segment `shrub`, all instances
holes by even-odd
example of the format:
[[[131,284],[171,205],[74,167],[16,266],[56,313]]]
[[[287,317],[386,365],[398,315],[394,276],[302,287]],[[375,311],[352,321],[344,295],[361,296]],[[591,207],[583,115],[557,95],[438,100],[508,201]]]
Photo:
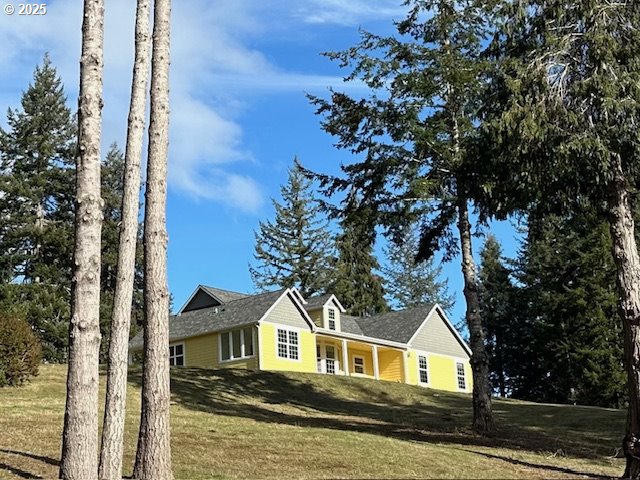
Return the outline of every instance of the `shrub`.
[[[22,384],[30,377],[38,374],[38,369],[41,359],[41,346],[38,339],[27,322],[16,315],[0,315],[0,386],[17,386]]]

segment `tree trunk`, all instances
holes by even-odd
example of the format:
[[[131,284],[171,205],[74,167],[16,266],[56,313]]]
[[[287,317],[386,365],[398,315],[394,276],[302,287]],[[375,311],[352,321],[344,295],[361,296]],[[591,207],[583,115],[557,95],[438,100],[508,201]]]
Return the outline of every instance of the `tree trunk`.
[[[72,480],[86,480],[97,478],[98,434],[98,403],[100,331],[99,326],[101,247],[102,206],[100,176],[100,157],[103,55],[103,27],[104,11],[103,0],[85,0],[82,33],[82,51],[80,69],[78,152],[76,160],[76,201],[74,263],[75,268],[72,283],[71,318],[69,333],[69,357],[67,383],[67,390],[60,478]]]
[[[144,291],[145,313],[144,352],[141,419],[134,473],[135,479],[164,480],[173,478],[171,458],[169,412],[170,400],[168,331],[169,297],[167,282],[167,270],[166,195],[168,142],[169,136],[169,68],[171,0],[155,0],[151,88],[151,105],[145,212],[144,245],[145,249],[145,280]]]
[[[151,39],[150,32],[150,18],[151,0],[138,0],[136,14],[135,41],[135,58],[134,63],[124,169],[124,186],[119,246],[118,266],[111,325],[111,332],[107,386],[99,470],[99,480],[122,479],[122,460],[126,402],[128,350],[138,231],[138,223],[141,161],[146,111],[146,98],[149,72]]]
[[[632,209],[628,193],[628,187],[623,170],[621,158],[617,155],[612,158],[614,178],[610,185],[608,202],[610,229],[612,240],[612,250],[616,268],[619,299],[619,313],[623,326],[625,368],[627,372],[629,401],[626,432],[623,442],[623,448],[626,458],[626,467],[624,478],[640,478],[640,262],[635,237],[635,229]]]
[[[475,270],[475,265],[472,253],[471,232],[466,198],[460,198],[458,205],[458,223],[461,246],[462,262],[462,269],[464,280],[464,294],[466,302],[466,320],[470,335],[470,341],[472,353],[471,364],[473,375],[473,429],[479,433],[487,433],[493,431],[494,427],[491,396],[489,381],[489,363],[485,345],[485,336],[480,314],[478,288]]]

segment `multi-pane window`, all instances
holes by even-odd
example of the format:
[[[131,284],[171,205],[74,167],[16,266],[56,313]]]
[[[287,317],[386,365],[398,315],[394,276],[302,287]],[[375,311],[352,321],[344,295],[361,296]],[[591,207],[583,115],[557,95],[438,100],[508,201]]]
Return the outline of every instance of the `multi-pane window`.
[[[299,349],[298,332],[284,329],[277,329],[277,347],[278,357],[282,358],[286,358],[294,360],[299,360]]]
[[[333,346],[325,345],[326,359],[326,374],[336,374],[335,353],[335,347]]]
[[[354,367],[354,373],[360,374],[364,374],[365,372],[364,362],[364,358],[362,357],[355,356],[353,357]]]
[[[335,309],[329,307],[328,312],[328,328],[331,330],[336,330],[336,316]]]
[[[457,374],[457,378],[458,388],[461,390],[466,390],[466,384],[465,373],[464,364],[460,362],[456,362]]]
[[[425,356],[420,355],[419,357],[418,355],[419,378],[420,383],[428,384],[428,370],[427,357]]]
[[[220,356],[221,360],[233,360],[254,356],[253,332],[251,327],[245,327],[247,328],[233,330],[226,332],[220,333]]]
[[[178,344],[174,345],[169,345],[169,358],[171,366],[184,366],[184,344]]]

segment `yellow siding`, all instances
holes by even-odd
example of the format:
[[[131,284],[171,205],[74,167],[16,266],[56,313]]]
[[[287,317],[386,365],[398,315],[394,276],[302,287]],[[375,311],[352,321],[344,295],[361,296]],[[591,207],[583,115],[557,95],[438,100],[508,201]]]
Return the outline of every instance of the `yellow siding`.
[[[258,360],[257,349],[254,357],[226,362],[218,362],[218,333],[212,333],[175,342],[171,344],[183,343],[185,352],[185,366],[190,367],[215,368],[235,368],[258,369]]]
[[[403,352],[398,350],[378,350],[379,370],[380,379],[385,380],[402,382],[404,375],[402,358],[403,360]]]
[[[348,345],[349,363],[349,370],[350,374],[360,375],[355,373],[354,362],[354,356],[358,356],[363,357],[364,361],[365,372],[364,375],[370,376],[374,375],[372,354],[371,350],[364,350]]]
[[[260,365],[260,370],[281,371],[289,371],[313,373],[317,371],[316,360],[316,345],[315,336],[312,332],[308,331],[299,330],[299,360],[282,359],[277,356],[277,351],[276,332],[278,325],[267,322],[261,322],[259,329],[259,347],[261,352]],[[284,324],[282,328],[288,328]]]
[[[457,381],[457,376],[456,363],[461,362],[465,364],[465,379],[467,386],[465,392],[472,392],[472,386],[471,368],[468,360],[455,358],[431,353],[426,353],[427,358],[429,382],[428,387],[448,391],[459,392]],[[415,385],[419,384],[418,367],[418,355],[425,354],[411,349],[408,353],[407,363],[408,369],[408,383]]]
[[[209,334],[184,340],[183,341],[185,348],[185,363],[187,367],[217,368],[217,353],[218,341],[217,334]]]

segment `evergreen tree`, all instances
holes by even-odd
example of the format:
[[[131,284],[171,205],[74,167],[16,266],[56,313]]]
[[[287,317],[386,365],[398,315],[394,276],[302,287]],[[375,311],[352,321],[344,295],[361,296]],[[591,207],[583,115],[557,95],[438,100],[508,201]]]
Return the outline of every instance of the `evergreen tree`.
[[[145,123],[146,97],[149,80],[149,53],[151,46],[150,20],[151,0],[137,0],[135,20],[135,49],[130,104],[127,129],[126,153],[122,168],[122,190],[118,241],[117,272],[115,281],[110,329],[106,394],[98,476],[102,480],[114,480],[122,478],[122,468],[127,386],[128,358],[128,342],[131,331],[132,315],[139,306],[141,297],[136,298],[133,291],[136,285],[136,277],[140,278],[136,269],[139,234],[139,216],[142,152]]]
[[[102,206],[100,177],[101,173],[100,149],[102,134],[102,115],[104,24],[104,0],[84,0],[80,67],[78,146],[76,160],[75,217],[72,288],[69,333],[69,350],[65,412],[59,478],[66,480],[97,479],[98,467],[98,418],[100,327],[100,285]]]
[[[123,178],[124,164],[124,157],[117,145],[113,144],[108,151],[103,161],[101,170],[102,196],[104,202],[102,236],[102,252],[100,324],[102,337],[101,348],[101,359],[106,361],[109,346],[112,311],[117,279],[118,251],[120,228],[122,217],[122,201],[124,190]],[[143,254],[141,232],[141,227],[138,231],[135,252],[134,282],[132,290],[132,301],[131,314],[134,332],[142,325],[143,311]]]
[[[281,188],[282,203],[272,200],[275,210],[275,218],[273,222],[268,220],[259,224],[259,229],[255,234],[255,264],[249,268],[256,289],[265,290],[275,286],[283,288],[296,287],[304,297],[325,292],[330,281],[328,266],[332,254],[331,237],[328,231],[328,221],[321,216],[320,205],[314,198],[311,182],[305,178],[296,160],[289,170],[287,184]]]
[[[535,354],[535,362],[522,358],[513,358],[511,363],[513,396],[536,401],[587,404],[618,408],[624,404],[625,380],[623,366],[622,333],[617,316],[615,277],[615,267],[610,254],[611,241],[606,222],[601,221],[593,211],[587,211],[569,216],[547,216],[542,219],[530,219],[529,234],[518,259],[517,274],[520,286],[519,292],[526,301],[515,305],[519,312],[515,322],[519,336],[512,336],[512,344],[527,354]]]
[[[361,316],[367,316],[389,310],[384,296],[383,279],[375,273],[380,268],[376,258],[373,254],[373,248],[375,241],[375,232],[359,217],[347,217],[341,222],[342,231],[337,240],[338,257],[333,272],[333,281],[329,291],[335,294],[350,315]]]
[[[487,63],[482,56],[483,46],[491,34],[492,3],[466,0],[453,4],[446,0],[406,0],[410,10],[406,19],[397,23],[398,37],[381,37],[364,31],[361,43],[343,52],[333,53],[328,56],[353,69],[347,78],[364,82],[371,91],[367,98],[355,99],[334,90],[329,101],[312,96],[312,101],[324,117],[323,129],[339,138],[336,145],[364,158],[343,168],[347,179],[318,176],[329,195],[338,190],[355,189],[366,204],[357,207],[369,209],[373,223],[385,226],[389,233],[395,233],[418,219],[424,225],[417,259],[429,258],[437,248],[443,248],[447,258],[461,253],[467,326],[470,333],[473,379],[473,428],[479,432],[490,432],[494,428],[483,327],[479,312],[479,303],[469,215],[469,192],[475,180],[467,175],[466,163],[476,158],[471,149],[477,131],[480,96],[485,84]],[[347,201],[345,211],[351,207]]]
[[[67,107],[62,83],[49,59],[46,55],[42,64],[35,69],[33,81],[22,95],[20,110],[9,109],[7,115],[8,130],[0,130],[0,256],[0,302],[4,310],[18,311],[29,321],[43,344],[43,358],[48,361],[63,361],[66,357],[67,333],[73,245],[73,200],[74,174],[72,166],[75,149],[75,120]]]
[[[521,361],[523,331],[519,331],[514,318],[518,311],[513,308],[516,300],[516,290],[511,281],[509,269],[503,263],[501,247],[495,236],[489,234],[480,253],[481,265],[479,273],[479,286],[482,315],[486,331],[487,353],[489,357],[490,373],[492,388],[504,397],[512,393],[512,389],[509,368],[513,363]]]
[[[435,266],[433,258],[421,261],[416,261],[416,254],[419,244],[419,232],[414,228],[410,228],[402,238],[400,242],[392,242],[385,250],[387,265],[382,269],[387,296],[394,307],[404,309],[423,304],[438,303],[445,310],[450,310],[454,302],[453,296],[448,293],[446,280],[441,281],[442,266]]]
[[[483,201],[492,213],[505,214],[516,209],[527,211],[544,209],[564,213],[585,204],[592,205],[609,225],[619,301],[618,311],[623,325],[629,400],[628,423],[623,445],[627,461],[625,477],[640,479],[640,313],[640,257],[635,239],[634,198],[640,170],[640,141],[637,133],[640,120],[640,91],[638,87],[640,39],[640,8],[637,2],[613,2],[582,0],[569,3],[556,0],[511,2],[505,11],[503,28],[495,35],[495,52],[499,62],[485,107],[487,138],[479,152],[487,156],[475,165],[486,168],[489,179],[475,182],[482,187]]]
[[[148,146],[147,179],[145,193],[144,245],[144,306],[145,320],[142,395],[140,425],[133,478],[138,479],[173,480],[170,434],[169,316],[170,298],[167,281],[167,247],[168,239],[166,227],[167,171],[169,139],[169,85],[171,0],[155,0],[153,12],[153,33],[151,69],[149,139]]]

